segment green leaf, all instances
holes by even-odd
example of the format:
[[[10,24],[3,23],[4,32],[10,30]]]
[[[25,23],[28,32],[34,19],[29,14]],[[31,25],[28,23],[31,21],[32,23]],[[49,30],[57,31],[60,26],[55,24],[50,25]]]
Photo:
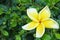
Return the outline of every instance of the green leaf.
[[[0,25],[4,22],[2,21],[4,20],[0,19]]]
[[[17,23],[16,21],[12,21],[11,23],[10,21],[10,27],[16,27]]]
[[[24,30],[22,30],[18,33],[21,35],[25,34],[24,33]]]
[[[5,30],[3,30],[2,33],[4,36],[8,36],[10,34]]]
[[[25,0],[20,0],[21,5],[22,4],[26,4],[32,2],[32,0],[27,0],[23,1]]]
[[[40,38],[36,38],[35,40],[42,40]]]
[[[47,34],[44,34],[42,40],[51,40],[51,36]]]
[[[59,33],[55,33],[55,37],[58,39],[60,39],[60,34]]]
[[[21,37],[19,35],[15,35],[15,40],[21,40]]]
[[[1,8],[0,11],[0,16],[3,12],[3,8]]]

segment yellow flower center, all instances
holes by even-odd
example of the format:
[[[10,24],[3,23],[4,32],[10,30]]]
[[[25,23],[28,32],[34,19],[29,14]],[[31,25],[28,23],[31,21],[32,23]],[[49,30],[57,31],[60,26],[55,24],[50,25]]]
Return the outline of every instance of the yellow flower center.
[[[38,22],[41,23],[41,21]]]
[[[42,23],[42,19],[40,19],[37,21],[41,24]]]

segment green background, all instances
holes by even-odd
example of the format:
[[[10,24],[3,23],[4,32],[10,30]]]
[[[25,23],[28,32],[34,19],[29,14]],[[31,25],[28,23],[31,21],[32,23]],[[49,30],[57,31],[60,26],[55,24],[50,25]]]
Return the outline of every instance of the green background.
[[[0,0],[0,40],[60,40],[60,29],[47,29],[46,28],[45,33],[42,38],[36,38],[35,36],[35,32],[36,30],[35,29],[30,31],[22,30],[22,27],[20,27],[30,22],[31,21],[29,17],[27,16],[26,12],[27,8],[32,7],[37,9],[38,11],[38,12],[47,5],[48,5],[51,11],[51,18],[57,21],[59,24],[60,26],[60,0]]]

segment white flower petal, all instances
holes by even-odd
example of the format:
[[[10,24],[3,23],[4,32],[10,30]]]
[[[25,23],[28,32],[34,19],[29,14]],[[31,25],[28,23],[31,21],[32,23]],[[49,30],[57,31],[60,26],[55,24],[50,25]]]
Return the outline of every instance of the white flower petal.
[[[25,30],[31,30],[37,27],[38,25],[39,24],[35,22],[31,22],[21,27]]]
[[[27,10],[27,14],[30,19],[37,22],[38,20],[38,13],[36,9],[34,8],[30,8],[28,9]]]

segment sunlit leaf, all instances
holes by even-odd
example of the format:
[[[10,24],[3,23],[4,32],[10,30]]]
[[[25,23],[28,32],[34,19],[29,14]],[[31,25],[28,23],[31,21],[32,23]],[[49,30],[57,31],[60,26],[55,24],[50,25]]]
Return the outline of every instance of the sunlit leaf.
[[[41,39],[44,40],[51,40],[51,36],[47,34],[44,34],[43,38]]]
[[[19,35],[15,35],[15,40],[21,40],[21,37]]]
[[[3,30],[2,33],[4,36],[8,36],[9,34],[7,31]]]
[[[60,39],[60,34],[59,33],[55,33],[55,37],[58,39]]]

